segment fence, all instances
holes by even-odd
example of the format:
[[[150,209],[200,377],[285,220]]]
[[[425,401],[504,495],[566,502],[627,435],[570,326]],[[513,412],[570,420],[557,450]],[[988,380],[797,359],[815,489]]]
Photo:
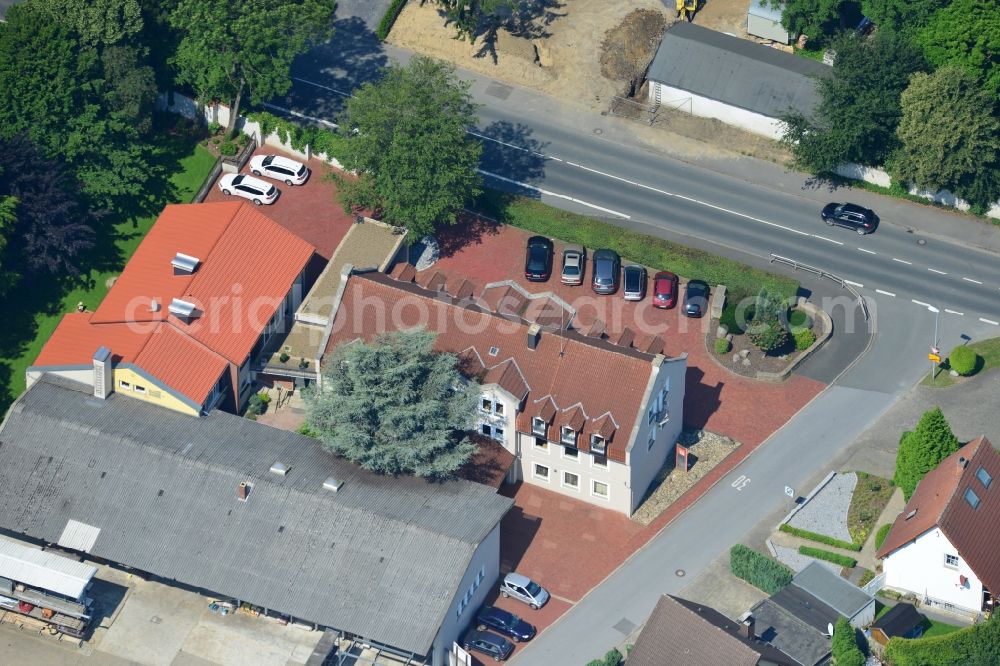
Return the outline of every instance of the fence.
[[[861,306],[866,322],[870,317],[866,302],[864,298],[859,291],[852,286],[849,282],[838,276],[807,264],[772,253],[770,253],[770,263],[776,262],[791,266],[795,270],[803,270],[815,274],[820,277],[829,279],[838,284],[844,289],[848,290],[858,301]]]
[[[221,158],[217,158],[212,168],[196,194],[192,199],[192,203],[202,203],[207,196],[210,189],[222,170],[222,162]]]
[[[869,594],[874,595],[884,587],[886,576],[885,572],[879,574],[861,588]]]

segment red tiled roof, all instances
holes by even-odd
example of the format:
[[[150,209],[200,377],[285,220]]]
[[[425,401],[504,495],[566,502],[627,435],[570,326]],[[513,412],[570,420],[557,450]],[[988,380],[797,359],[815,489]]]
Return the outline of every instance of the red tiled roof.
[[[473,433],[471,439],[478,447],[477,451],[470,459],[457,473],[460,478],[490,486],[499,489],[516,457],[497,442],[484,436]]]
[[[113,355],[113,362],[132,362],[139,353],[149,336],[149,325],[137,327],[122,323],[95,326],[91,324],[92,313],[69,313],[64,316],[34,362],[33,366],[89,366],[97,349],[102,346],[109,348]]]
[[[527,340],[528,324],[521,320],[509,320],[474,306],[463,307],[415,285],[396,281],[381,272],[351,275],[335,319],[327,353],[340,343],[360,338],[370,340],[385,329],[397,330],[423,326],[438,333],[436,346],[439,350],[462,353],[467,363],[473,348],[488,372],[512,359],[531,394],[527,396],[550,397],[558,410],[579,410],[581,414],[579,446],[586,451],[595,419],[608,413],[628,432],[639,416],[654,357],[635,350],[617,348],[604,341],[587,339],[574,332],[542,332],[536,350],[528,349]],[[526,402],[518,415],[517,430],[531,433],[531,419],[542,407]],[[608,446],[608,457],[624,463],[627,438],[623,437]],[[370,305],[374,302],[386,303],[385,312],[379,313]],[[494,357],[488,353],[493,346],[498,350]],[[510,374],[512,363],[502,370]],[[413,303],[403,308],[400,303]]]
[[[988,589],[1000,589],[1000,530],[995,529],[1000,516],[1000,456],[987,439],[982,435],[946,458],[921,480],[910,500],[894,522],[878,554],[882,559],[936,526],[940,529]],[[984,468],[996,484],[986,488],[976,475],[980,468]],[[971,488],[981,501],[976,509],[965,500],[966,491]],[[959,464],[962,458],[966,461],[964,465]],[[911,519],[906,517],[915,511]]]
[[[156,326],[156,330],[148,336],[148,341],[135,360],[135,365],[172,389],[188,397],[198,404],[203,404],[222,374],[230,366],[225,358],[212,351],[192,338],[183,334],[170,323],[161,323]]]
[[[495,384],[517,398],[520,402],[528,393],[529,387],[522,373],[513,359],[509,359],[487,371],[480,383],[486,385]]]

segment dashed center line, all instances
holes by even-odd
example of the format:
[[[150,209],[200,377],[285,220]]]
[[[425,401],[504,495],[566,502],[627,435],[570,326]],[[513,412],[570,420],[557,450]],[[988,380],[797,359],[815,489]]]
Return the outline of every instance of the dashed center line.
[[[879,253],[863,248],[858,247],[860,248],[857,248],[859,251],[873,255],[877,255]]]
[[[977,280],[966,277],[961,278],[965,281],[981,285],[983,284],[982,282]]]
[[[891,297],[895,297],[897,295],[894,293],[890,292],[879,289],[874,290],[880,294],[886,295]]]
[[[863,288],[864,286],[863,284],[856,282],[848,280],[844,280],[845,283],[859,288]]]
[[[912,303],[925,307],[931,307],[931,305],[927,303],[918,300],[912,299],[911,300]]]
[[[942,275],[947,275],[947,273],[946,272],[931,268],[928,268],[927,270],[934,273]]]
[[[812,236],[818,239],[822,240],[839,245],[844,245],[844,243],[842,242],[814,234],[812,234]]]
[[[946,308],[945,311],[946,313],[958,315],[964,315],[964,313],[956,311],[949,309]]]
[[[538,193],[563,199],[569,201],[625,219],[632,219],[629,215],[563,194],[558,193],[540,188],[536,186],[521,182],[479,169],[477,171],[484,176],[529,189]]]
[[[987,319],[980,317],[979,320],[980,321],[988,324],[995,325],[995,326],[1000,325],[1000,322],[999,322],[992,320]]]
[[[912,262],[900,259],[894,257],[893,256],[892,261],[908,265],[912,265]]]

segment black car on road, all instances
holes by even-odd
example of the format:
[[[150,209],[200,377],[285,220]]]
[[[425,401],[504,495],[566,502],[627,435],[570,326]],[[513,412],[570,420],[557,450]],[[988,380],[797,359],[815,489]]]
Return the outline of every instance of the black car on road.
[[[477,616],[477,624],[480,629],[489,628],[512,638],[514,642],[526,641],[534,637],[536,630],[534,626],[524,621],[514,614],[502,609],[486,605]]]
[[[525,266],[525,278],[530,281],[544,282],[550,278],[553,260],[553,244],[550,239],[540,236],[532,236],[527,242]]]
[[[873,211],[858,205],[849,203],[829,203],[822,209],[821,216],[828,226],[840,226],[854,230],[860,235],[865,235],[873,232],[877,225],[877,217]]]
[[[708,309],[709,285],[703,281],[699,280],[692,280],[687,283],[685,290],[684,303],[684,314],[689,317],[702,317]]]
[[[599,294],[612,294],[617,291],[621,264],[619,255],[615,251],[608,249],[599,249],[593,255],[592,286],[593,291]]]
[[[463,642],[463,646],[466,651],[473,650],[489,655],[496,661],[502,661],[507,659],[513,651],[514,647],[512,643],[504,638],[488,632],[474,629],[468,632],[465,637]]]

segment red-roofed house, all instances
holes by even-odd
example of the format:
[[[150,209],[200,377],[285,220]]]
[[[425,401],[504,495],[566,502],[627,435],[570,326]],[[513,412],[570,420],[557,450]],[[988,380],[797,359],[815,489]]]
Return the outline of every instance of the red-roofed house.
[[[346,273],[325,353],[329,355],[336,345],[359,339],[369,341],[382,332],[422,327],[437,333],[437,350],[458,354],[463,372],[477,379],[483,389],[477,415],[478,431],[502,444],[516,458],[507,481],[521,480],[628,515],[636,511],[649,485],[673,449],[681,429],[687,357],[667,358],[553,326],[544,327],[474,300],[480,294],[469,294],[466,285],[437,285],[436,279],[426,282],[430,289],[413,282],[414,275],[397,271],[396,278],[379,272]]]
[[[93,385],[96,395],[105,397],[112,390],[196,416],[218,405],[235,411],[247,400],[255,372],[254,365],[279,333],[286,330],[304,294],[305,271],[315,248],[247,204],[235,202],[166,206],[95,313],[67,313],[26,374],[29,386],[46,371]]]
[[[885,586],[913,593],[925,603],[975,613],[994,608],[990,589],[1000,589],[1000,531],[996,528],[1000,519],[1000,456],[987,439],[982,435],[948,457],[922,479],[904,509],[895,520],[878,554],[884,560]],[[998,488],[991,487],[994,480],[998,480]]]

